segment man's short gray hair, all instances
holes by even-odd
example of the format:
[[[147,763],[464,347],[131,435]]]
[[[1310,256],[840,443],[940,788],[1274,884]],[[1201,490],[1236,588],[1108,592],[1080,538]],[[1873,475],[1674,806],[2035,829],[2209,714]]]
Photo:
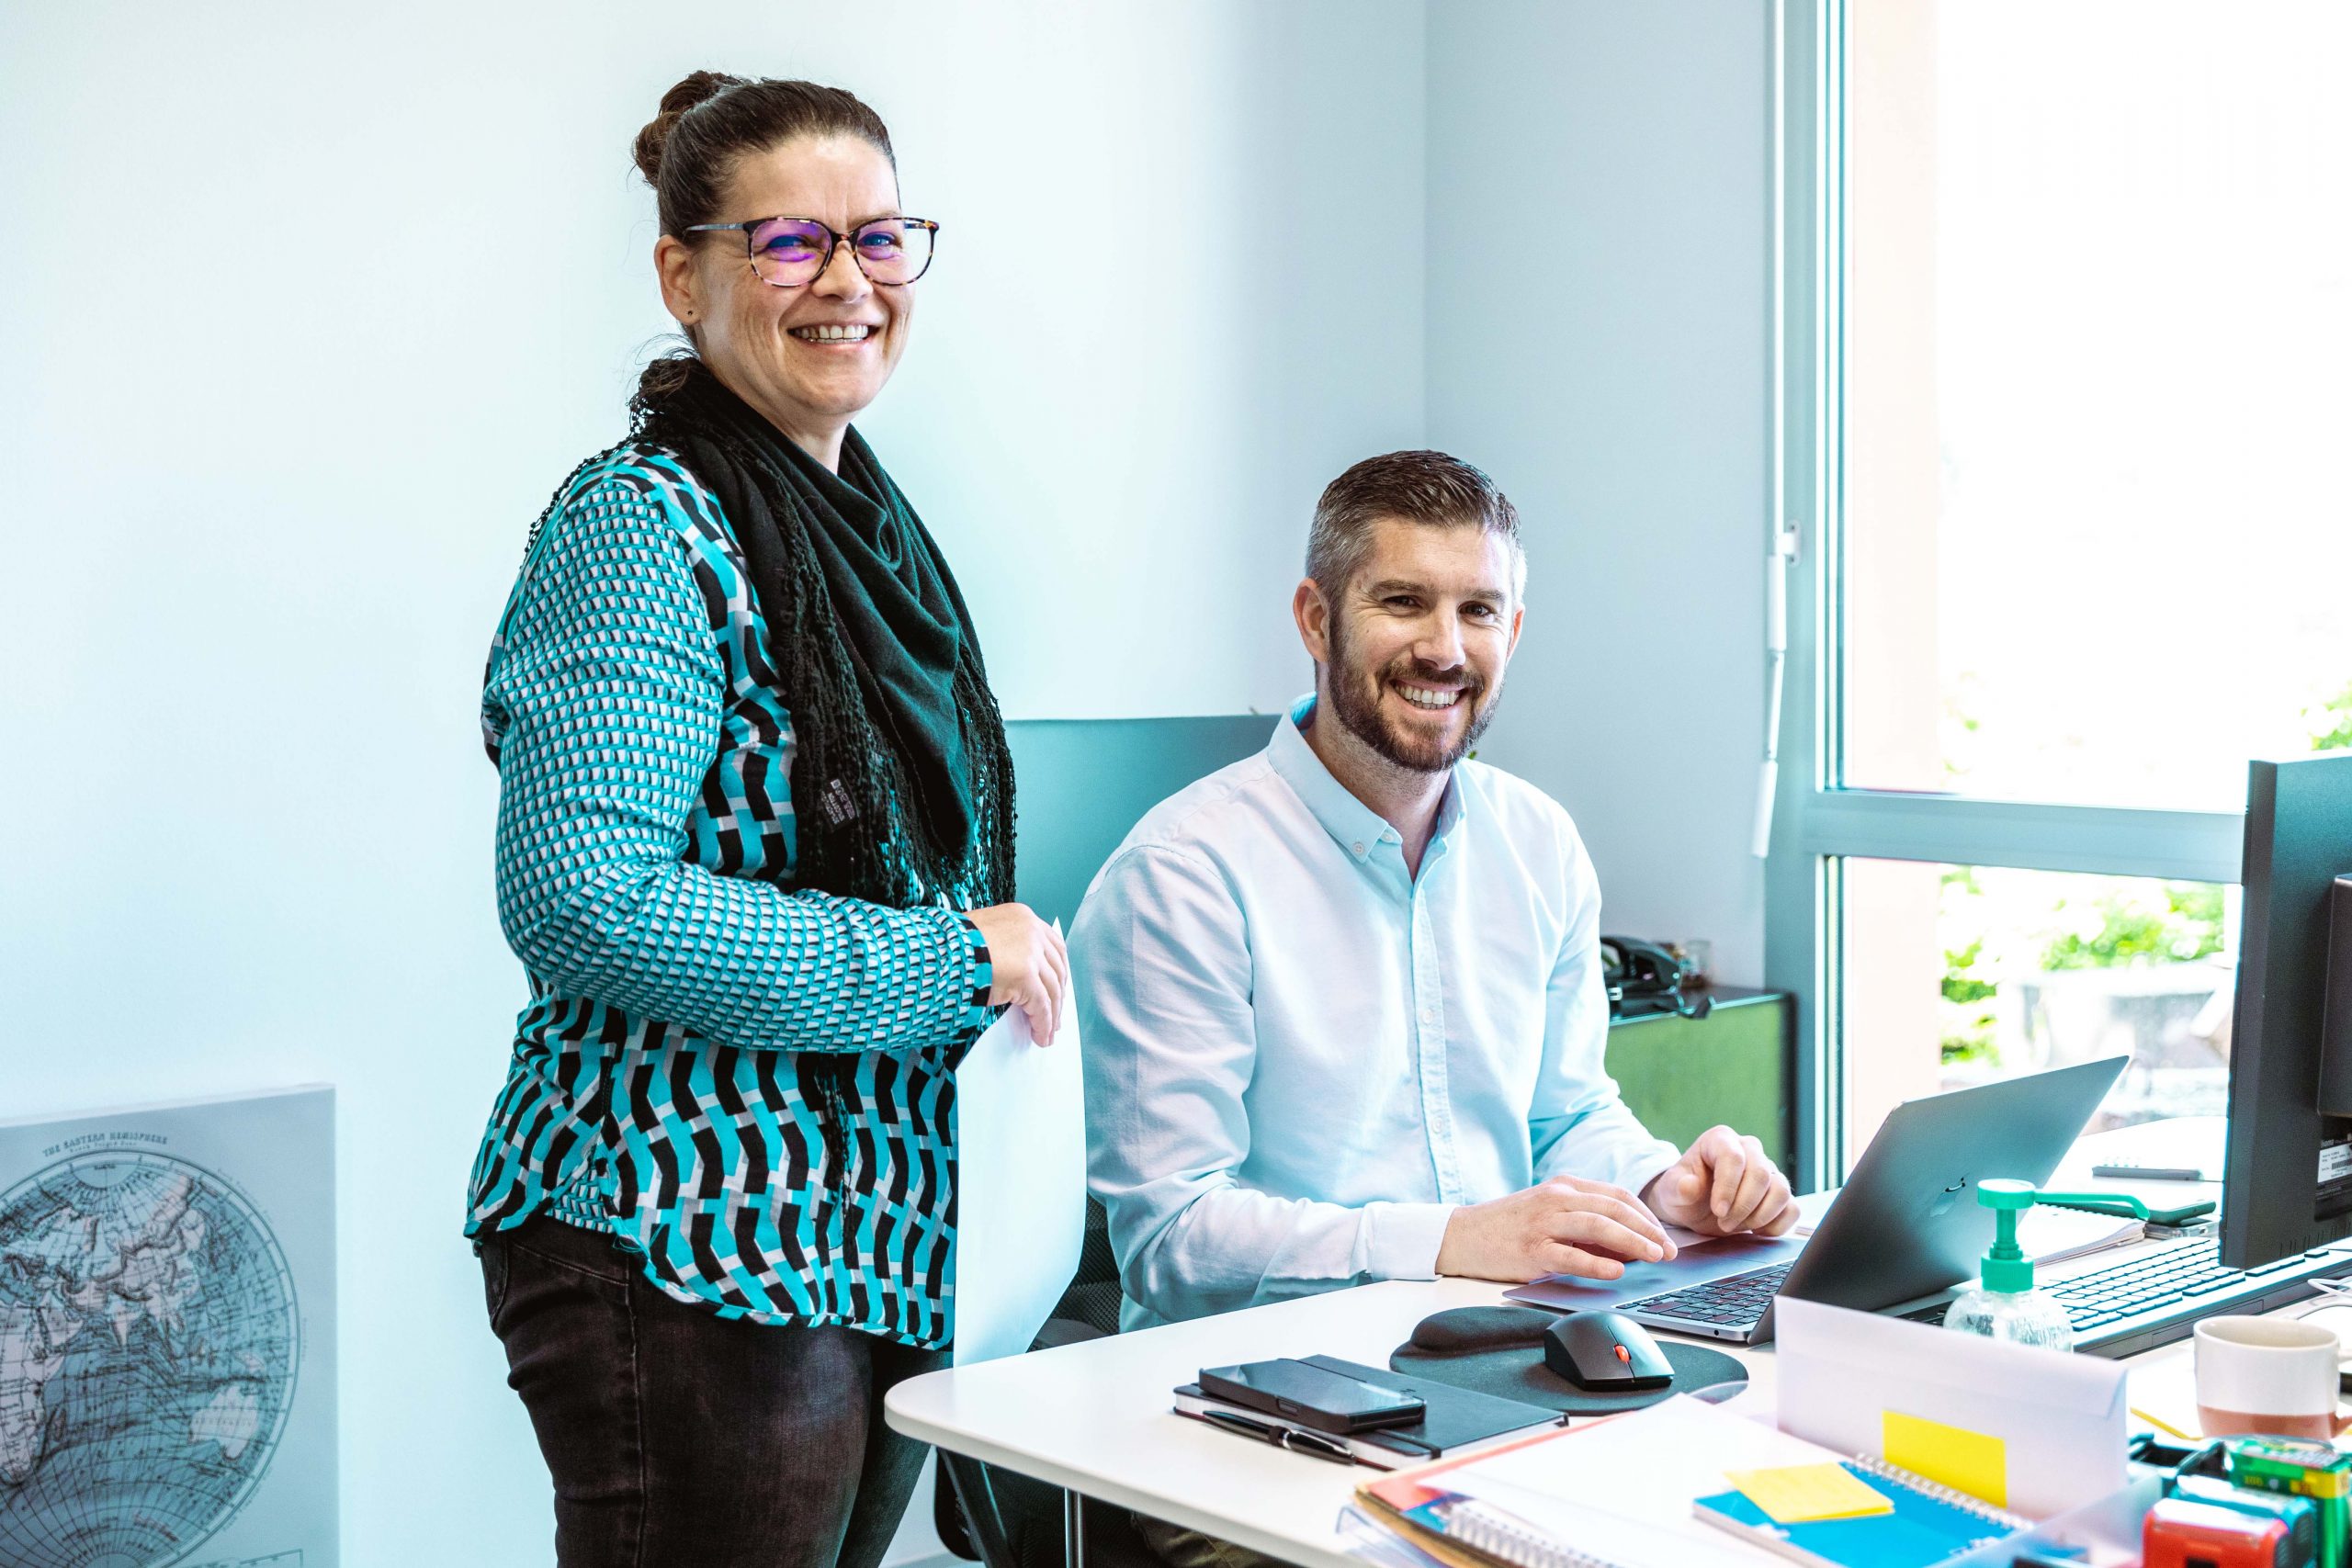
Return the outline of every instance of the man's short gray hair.
[[[1516,510],[1483,470],[1441,452],[1407,449],[1369,458],[1351,466],[1327,487],[1317,503],[1307,545],[1305,571],[1329,600],[1336,600],[1364,565],[1370,554],[1374,524],[1385,516],[1437,528],[1477,527],[1507,540],[1512,564],[1513,602],[1523,597],[1526,567]]]

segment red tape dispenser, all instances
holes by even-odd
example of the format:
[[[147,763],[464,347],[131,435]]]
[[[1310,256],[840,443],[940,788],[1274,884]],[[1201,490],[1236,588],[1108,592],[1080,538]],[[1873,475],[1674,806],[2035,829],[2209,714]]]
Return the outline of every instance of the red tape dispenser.
[[[2159,1500],[2147,1513],[2143,1527],[2143,1568],[2302,1568],[2308,1559],[2301,1556],[2286,1522],[2215,1505],[2175,1497]]]

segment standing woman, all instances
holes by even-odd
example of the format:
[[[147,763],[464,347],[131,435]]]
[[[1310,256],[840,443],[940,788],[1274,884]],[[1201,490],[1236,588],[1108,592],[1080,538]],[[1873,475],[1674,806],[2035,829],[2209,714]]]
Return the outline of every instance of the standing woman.
[[[902,213],[888,132],[868,107],[841,89],[697,73],[669,91],[635,152],[659,198],[658,282],[693,348],[644,372],[631,438],[577,468],[543,513],[493,646],[482,710],[501,783],[496,874],[503,929],[531,979],[509,1070],[475,1165],[469,1205],[492,1318],[552,1475],[561,1567],[873,1568],[911,1491],[922,1450],[886,1428],[881,1400],[896,1381],[944,1362],[955,1250],[954,1066],[996,1005],[1021,1005],[1048,1040],[1069,977],[1061,940],[1012,897],[1012,775],[971,620],[936,545],[851,421],[878,394],[904,349],[936,225]]]

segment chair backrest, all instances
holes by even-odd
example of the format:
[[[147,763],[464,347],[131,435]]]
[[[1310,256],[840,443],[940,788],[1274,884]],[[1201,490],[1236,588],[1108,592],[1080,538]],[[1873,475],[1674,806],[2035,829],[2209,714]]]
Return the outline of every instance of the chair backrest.
[[[1058,918],[1068,928],[1093,876],[1139,818],[1156,804],[1211,773],[1265,748],[1277,720],[1272,715],[1181,718],[1008,721],[1005,730],[1014,766],[1019,818],[1016,851],[1017,897],[1049,921]]]
[[[1150,719],[1010,721],[1005,728],[1014,766],[1019,820],[1016,851],[1017,897],[1044,918],[1070,923],[1093,876],[1140,818],[1155,805],[1208,773],[1264,749],[1276,722],[1274,716],[1245,716]],[[1056,1320],[1083,1324],[1102,1334],[1117,1332],[1120,1301],[1116,1265],[1101,1205],[1089,1198],[1086,1235],[1077,1273],[1052,1314]]]

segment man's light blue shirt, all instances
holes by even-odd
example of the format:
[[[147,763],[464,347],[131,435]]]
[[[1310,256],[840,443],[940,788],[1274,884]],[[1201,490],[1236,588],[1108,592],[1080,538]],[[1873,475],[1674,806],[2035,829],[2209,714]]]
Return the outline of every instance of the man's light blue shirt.
[[[1532,784],[1475,761],[1454,768],[1417,878],[1408,868],[1399,834],[1329,774],[1300,730],[1315,721],[1311,696],[1281,721],[1267,750],[1195,784],[1148,813],[1095,878],[1069,936],[1084,1046],[1091,1190],[1106,1204],[1131,1329],[1382,1279],[1430,1279],[1450,1211],[1565,1174],[1605,1180],[1636,1193],[1679,1156],[1627,1110],[1601,1064],[1609,1016],[1599,956],[1599,885],[1567,813]]]

